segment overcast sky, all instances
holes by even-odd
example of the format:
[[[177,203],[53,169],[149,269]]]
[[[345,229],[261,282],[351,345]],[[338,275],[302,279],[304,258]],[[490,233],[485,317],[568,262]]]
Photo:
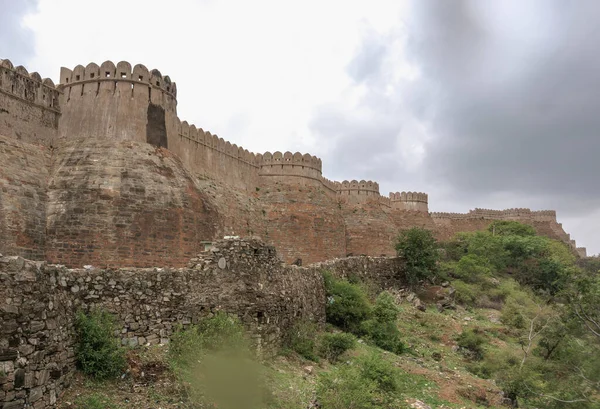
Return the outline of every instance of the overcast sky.
[[[430,210],[464,212],[476,207],[499,209],[514,207],[557,210],[559,222],[590,253],[600,253],[600,163],[600,1],[539,0],[451,1],[440,0],[300,1],[189,0],[153,1],[0,0],[0,56],[57,81],[60,66],[124,60],[158,69],[178,83],[178,110],[180,118],[255,152],[287,150],[313,153],[323,158],[324,176],[333,179],[370,179],[380,182],[381,192],[409,190],[429,192]]]

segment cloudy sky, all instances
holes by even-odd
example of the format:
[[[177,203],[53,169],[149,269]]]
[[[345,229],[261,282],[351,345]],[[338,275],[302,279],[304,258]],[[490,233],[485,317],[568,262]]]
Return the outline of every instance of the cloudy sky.
[[[148,1],[0,0],[0,56],[57,80],[60,66],[124,60],[158,69],[178,83],[179,117],[255,152],[289,150],[313,153],[323,158],[325,176],[331,179],[370,179],[380,182],[382,195],[392,191],[411,190],[429,192],[430,210],[466,212],[473,207],[555,209],[566,230],[590,253],[600,253],[600,163],[600,1],[528,0],[463,1],[427,0],[313,0],[293,1],[196,0]]]

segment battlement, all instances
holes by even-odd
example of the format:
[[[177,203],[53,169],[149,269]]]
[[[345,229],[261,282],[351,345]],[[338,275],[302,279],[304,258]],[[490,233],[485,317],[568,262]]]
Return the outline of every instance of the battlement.
[[[325,183],[322,174],[322,162],[320,158],[309,154],[301,154],[300,152],[292,153],[288,151],[284,153],[277,151],[273,153],[267,151],[262,155],[256,155],[260,165],[259,176],[271,180],[292,184],[305,185],[310,184],[316,186],[323,186]]]
[[[30,73],[22,66],[14,67],[10,60],[6,59],[4,60],[0,59],[0,92],[11,96],[33,105],[58,113],[60,112],[60,104],[59,97],[61,92],[57,88],[52,80],[48,78],[42,79],[40,75],[36,72]]]
[[[416,192],[390,192],[389,196],[392,208],[400,210],[413,210],[425,212],[428,212],[428,196],[426,193]]]
[[[81,94],[98,94],[101,90],[114,92],[119,86],[121,91],[132,90],[132,97],[142,91],[154,103],[161,104],[166,103],[174,108],[173,102],[176,101],[177,91],[176,83],[171,81],[169,76],[163,76],[158,69],[149,70],[143,64],[138,64],[133,67],[126,61],[121,61],[116,65],[111,61],[106,61],[99,65],[93,62],[84,67],[80,64],[72,70],[62,66],[60,74],[60,84],[68,95],[74,92],[81,92]]]
[[[156,146],[168,147],[168,134],[173,132],[171,125],[176,114],[177,97],[177,88],[176,83],[156,69],[150,70],[141,64],[133,66],[127,61],[120,61],[116,65],[111,61],[105,61],[101,65],[91,62],[85,66],[79,65],[72,69],[62,67],[60,74],[60,87],[63,91],[61,105],[63,109],[63,117],[60,123],[59,135],[63,138],[82,137],[104,139],[131,140],[149,143]]]
[[[345,180],[342,182],[336,182],[335,185],[338,198],[343,202],[354,204],[359,204],[375,200],[380,196],[379,191],[379,187],[378,182],[361,180],[360,181],[354,180],[349,181]]]
[[[281,152],[277,151],[272,154],[267,151],[262,156],[261,167],[276,167],[281,166],[282,169],[289,166],[294,167],[298,166],[316,170],[320,175],[322,171],[322,162],[320,158],[308,154],[302,154],[299,152],[292,154],[289,150],[282,154]]]
[[[257,155],[240,146],[231,143],[221,138],[193,125],[188,125],[190,124],[186,121],[181,122],[178,117],[176,120],[176,132],[179,136],[187,139],[205,147],[247,164],[253,167],[258,168],[260,161]]]
[[[514,208],[502,210],[497,210],[477,208],[466,213],[456,213],[436,212],[430,213],[432,218],[441,219],[478,219],[501,220],[520,220],[543,221],[549,221],[556,222],[556,212],[553,210],[532,211],[527,208]]]
[[[0,135],[30,143],[51,146],[58,133],[59,119],[61,115],[61,92],[50,78],[43,79],[37,72],[30,73],[22,66],[14,67],[11,61],[7,59],[0,59]]]

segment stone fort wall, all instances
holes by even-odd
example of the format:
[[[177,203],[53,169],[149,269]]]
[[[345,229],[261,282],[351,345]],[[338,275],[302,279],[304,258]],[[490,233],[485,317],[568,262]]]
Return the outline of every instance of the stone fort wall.
[[[42,80],[39,74],[35,72],[30,74],[23,66],[14,67],[9,59],[0,60],[0,134],[18,140],[36,144],[51,145],[57,136],[60,114],[60,100],[61,92],[55,86],[52,80],[48,78]]]
[[[428,194],[416,192],[394,192],[382,197],[376,181],[355,180],[338,182],[323,177],[321,159],[309,154],[276,151],[256,154],[177,118],[177,84],[157,70],[126,62],[79,65],[73,69],[61,68],[59,87],[3,60],[1,105],[11,108],[0,115],[4,120],[0,133],[6,135],[2,160],[8,164],[0,173],[4,196],[0,198],[0,232],[7,232],[0,240],[0,251],[73,266],[88,264],[110,266],[115,264],[140,267],[161,264],[181,266],[208,241],[227,235],[249,236],[257,234],[278,247],[284,260],[312,262],[353,254],[393,255],[393,241],[399,229],[417,226],[433,229],[439,238],[448,238],[458,231],[486,228],[490,220],[515,219],[535,225],[539,232],[563,241],[576,249],[576,245],[557,222],[555,214],[518,209],[499,211],[476,209],[466,214],[428,213]],[[39,112],[52,112],[53,121],[45,122]]]

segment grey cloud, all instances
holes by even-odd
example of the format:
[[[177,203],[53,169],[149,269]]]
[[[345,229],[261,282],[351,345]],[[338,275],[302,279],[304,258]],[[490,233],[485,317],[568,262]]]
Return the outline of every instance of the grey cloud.
[[[24,65],[27,59],[33,55],[34,49],[33,33],[28,29],[22,26],[22,20],[25,15],[35,9],[37,5],[37,0],[0,0],[0,58],[8,58],[16,65]]]
[[[328,138],[333,134],[332,161],[342,152],[348,160],[342,159],[334,167],[337,174],[354,173],[357,157],[370,164],[360,167],[373,179],[401,186],[414,176],[405,173],[392,158],[400,156],[397,135],[408,119],[425,124],[430,138],[425,144],[426,153],[417,178],[428,192],[436,210],[443,210],[446,201],[455,210],[466,210],[477,206],[493,208],[510,207],[552,208],[569,220],[596,220],[600,206],[600,192],[597,176],[600,172],[600,53],[600,3],[592,0],[571,3],[558,0],[531,0],[525,8],[520,0],[505,0],[501,4],[509,9],[503,20],[494,14],[494,3],[476,1],[412,0],[410,16],[397,27],[406,27],[408,59],[421,73],[415,81],[395,83],[385,65],[392,50],[390,45],[400,31],[395,29],[388,38],[367,33],[346,71],[357,85],[367,84],[367,92],[355,109],[319,109],[311,124],[311,131]],[[588,229],[581,238],[572,230],[574,238],[582,239],[597,252],[600,248],[597,238],[590,237]],[[356,117],[370,112],[372,123],[356,127]],[[530,21],[519,25],[510,19],[528,17],[521,13],[529,13]],[[490,23],[490,16],[494,17],[496,26]],[[378,161],[383,155],[388,161]]]
[[[595,51],[600,47],[600,38],[597,27],[600,20],[600,2],[582,2],[585,6],[566,9],[557,2],[547,3],[545,7],[555,7],[554,34],[546,40],[553,43],[528,45],[510,41],[505,44],[482,29],[483,18],[477,15],[473,2],[463,1],[461,7],[450,7],[444,2],[446,10],[440,11],[441,1],[420,1],[412,23],[417,29],[411,31],[410,55],[423,71],[422,88],[433,87],[439,97],[428,101],[433,108],[434,116],[425,119],[431,121],[438,139],[429,152],[425,168],[432,178],[441,178],[461,190],[488,193],[501,190],[541,195],[557,195],[589,199],[591,206],[600,202],[600,190],[592,188],[596,183],[596,175],[600,169],[597,159],[600,148],[600,116],[595,113],[600,104],[600,93],[595,92],[600,84],[600,58]],[[527,58],[527,65],[511,59],[517,50]]]
[[[381,67],[385,56],[388,51],[387,43],[376,33],[372,31],[368,31],[364,36],[362,45],[352,60],[348,65],[347,70],[348,74],[357,82],[365,81],[380,74]]]

